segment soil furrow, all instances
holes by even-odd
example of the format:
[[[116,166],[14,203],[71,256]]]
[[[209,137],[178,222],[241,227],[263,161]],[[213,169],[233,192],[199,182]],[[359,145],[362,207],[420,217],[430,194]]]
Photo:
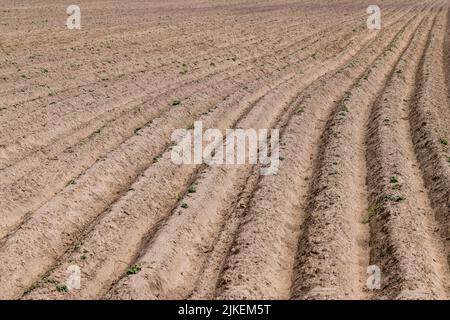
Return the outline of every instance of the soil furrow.
[[[98,229],[98,230],[102,230],[110,224],[111,220],[105,219],[105,221],[102,221],[102,223]],[[137,240],[130,240],[130,239],[127,241],[126,242],[130,244],[130,247],[134,246],[131,244],[135,242],[132,242]],[[98,273],[99,275],[97,276],[104,276],[106,275],[101,275],[99,271]],[[65,268],[59,268],[59,272]],[[93,282],[93,286],[96,285],[96,284],[97,283]],[[101,234],[100,232],[96,232],[96,234]],[[93,237],[94,239],[98,239],[98,237]],[[96,274],[95,273],[95,267],[94,270],[92,273]],[[94,260],[93,266],[95,266],[95,262],[96,263]],[[115,259],[118,257],[112,257]],[[109,218],[110,214],[108,214],[108,216]],[[131,227],[129,228],[133,229],[133,227]],[[113,271],[117,272],[117,270],[115,270]],[[109,222],[110,223],[105,223],[105,222]],[[108,268],[111,270],[111,267]],[[127,250],[129,249],[125,249],[123,250]],[[93,251],[97,251],[99,250],[95,250]],[[71,260],[71,257],[70,259],[67,260]],[[110,243],[115,243],[113,242],[112,242]],[[113,250],[111,251],[116,251],[114,250]],[[120,260],[123,261],[123,259]],[[121,267],[124,268],[124,266]]]
[[[89,124],[91,127],[90,131],[85,131],[84,137],[92,133],[104,124],[104,121],[108,119],[115,119],[122,111],[123,106],[129,108],[136,109],[135,103],[139,107],[142,102],[147,100],[152,97],[152,92],[157,93],[163,90],[169,90],[181,86],[177,77],[166,80],[163,85],[154,83],[156,87],[149,93],[145,88],[142,88],[143,93],[138,95],[138,100],[133,94],[129,98],[125,95],[115,96],[110,97],[106,96],[91,97],[91,99],[79,101],[73,97],[70,97],[69,104],[59,102],[55,105],[50,105],[38,110],[49,108],[51,114],[38,121],[41,117],[33,114],[26,114],[26,109],[20,112],[25,112],[23,116],[15,115],[16,120],[7,121],[8,126],[3,129],[7,132],[13,132],[14,128],[21,128],[16,133],[22,138],[14,144],[5,146],[3,149],[5,159],[10,159],[6,162],[12,165],[17,159],[22,158],[31,152],[36,151],[54,143],[54,139],[69,134],[75,130],[79,131]],[[216,76],[230,68],[232,70],[238,67],[237,63],[225,61],[225,65],[213,68],[214,72],[208,71],[198,71],[197,79],[194,77],[190,82],[198,81],[198,77],[207,77]],[[268,57],[268,54],[264,55],[259,54],[255,56],[251,57],[239,63],[239,68],[243,63],[255,65],[257,57]],[[104,100],[100,108],[98,107],[87,112],[82,110],[89,107],[99,99]],[[158,74],[150,74],[145,76],[147,80],[147,86],[152,87],[151,83],[155,81],[150,79],[159,78]],[[141,89],[136,87],[136,79],[126,80],[133,84],[129,91],[133,92]],[[116,88],[123,88],[117,92],[123,92],[127,82],[116,84]],[[77,105],[81,103],[84,107],[82,109],[78,108],[69,112],[71,105]],[[58,123],[52,124],[47,117],[57,119]],[[313,48],[308,48],[308,42],[301,49],[313,50]],[[23,127],[30,131],[29,135],[22,137],[26,132]],[[88,123],[86,123],[89,113],[92,118]],[[77,115],[82,122],[73,118],[73,115]],[[287,53],[283,53],[285,57],[289,56],[288,52],[296,52],[294,51],[288,51]],[[5,139],[12,140],[12,137],[2,137]],[[278,61],[280,57],[275,60],[272,56],[271,61]],[[338,30],[336,37],[342,32]],[[300,40],[296,44],[303,44]],[[308,52],[302,52],[303,56]],[[25,118],[30,120],[23,122]],[[104,112],[99,112],[105,108]],[[31,131],[32,127],[36,130]],[[211,69],[206,66],[205,69]],[[107,119],[103,120],[106,115]],[[318,34],[317,38],[320,39]]]
[[[311,175],[311,161],[314,157],[314,139],[318,140],[325,125],[322,120],[327,117],[335,101],[340,100],[344,94],[347,87],[352,85],[352,80],[365,72],[367,61],[375,61],[377,49],[381,52],[386,45],[370,48],[366,52],[366,59],[357,59],[341,70],[330,80],[321,84],[320,89],[312,88],[311,93],[304,96],[298,103],[299,111],[291,119],[282,140],[289,147],[283,147],[281,152],[284,158],[278,177],[264,177],[252,200],[249,211],[243,220],[230,255],[227,262],[218,293],[219,298],[239,298],[243,297],[262,298],[288,298],[290,293],[293,260],[301,217],[299,216],[302,200],[305,196],[308,184],[305,180]],[[287,193],[284,187],[289,184],[292,189]],[[306,138],[301,140],[295,137],[300,136]],[[256,268],[248,268],[252,263]],[[308,137],[302,134],[308,131]],[[322,106],[314,109],[313,106]],[[301,154],[296,150],[302,150]]]
[[[83,271],[89,272],[89,285],[85,286],[85,290],[77,293],[83,297],[97,296],[102,293],[108,285],[108,281],[120,276],[126,269],[127,265],[122,265],[125,259],[131,260],[130,249],[140,247],[139,243],[143,241],[148,230],[152,230],[150,234],[154,233],[155,227],[163,221],[173,204],[184,192],[196,175],[199,165],[181,166],[172,163],[169,149],[158,162],[147,169],[136,183],[131,186],[132,190],[119,200],[103,218],[99,220],[87,237],[80,249],[96,253],[91,262],[86,261]],[[249,114],[261,121],[260,115],[262,110],[269,111],[269,104],[262,102],[273,96],[273,93],[267,92],[252,103],[244,114],[240,114],[234,111],[236,117],[241,118]],[[228,111],[223,120],[210,124],[208,118],[202,119],[205,127],[215,127],[224,130],[229,127],[233,127],[237,125],[229,122],[238,122],[238,126],[241,127],[241,121],[231,118],[232,113]],[[104,238],[107,233],[113,238],[120,237],[122,241],[110,241],[111,245],[121,244],[125,238],[127,246],[106,248],[104,242],[102,248],[98,247],[100,238]],[[287,85],[299,81],[295,79],[285,84],[281,84],[279,88],[271,88],[270,91],[282,91]],[[66,265],[58,268],[57,272],[52,273],[52,278],[57,278]],[[109,231],[112,225],[117,225],[120,229],[112,233]],[[75,257],[79,256],[79,252],[75,251],[67,260],[71,261]],[[135,198],[146,198],[144,202],[136,204]],[[105,269],[101,268],[105,261],[110,261]],[[150,203],[159,203],[159,206],[154,206],[149,207]],[[281,112],[281,110],[274,109],[269,112]],[[148,185],[153,185],[154,189],[148,189]],[[134,230],[131,235],[129,230]],[[278,93],[277,97],[283,97]],[[133,221],[129,216],[134,217]],[[268,115],[268,119],[273,117]],[[127,221],[122,220],[127,217]]]
[[[204,259],[204,252],[202,257],[202,248],[208,248],[208,242],[204,241],[205,236],[197,240],[202,240],[202,243],[195,245],[196,251],[191,251],[192,255],[189,260],[189,265],[182,250],[179,251],[178,246],[186,245],[187,247],[191,242],[187,239],[177,239],[173,245],[173,249],[169,250],[170,259],[182,259],[185,261],[183,266],[176,263],[172,264],[168,263],[162,258],[166,256],[155,258],[155,254],[160,246],[158,242],[164,243],[168,242],[164,235],[174,234],[170,232],[165,232],[154,240],[158,243],[152,245],[140,261],[149,269],[144,268],[136,278],[134,277],[124,280],[119,289],[120,293],[115,292],[115,295],[131,295],[132,297],[155,296],[159,298],[178,297],[185,297],[188,292],[185,287],[181,288],[177,287],[177,282],[171,283],[164,279],[177,275],[183,279],[193,283],[201,265],[197,261]],[[205,234],[209,234],[208,238],[213,240],[215,233],[213,230],[220,226],[219,222],[223,213],[224,209],[218,208],[214,210],[203,211],[209,216],[203,220],[201,218],[197,219],[190,217],[196,221],[186,226],[175,215],[167,228],[182,229],[181,225],[189,229],[196,228],[191,233],[196,234],[204,230]],[[227,174],[223,174],[219,169],[215,178],[220,178],[221,175],[227,177],[223,184],[232,184],[237,182],[242,175],[246,170],[242,169],[237,173],[230,169]],[[155,279],[155,284],[143,284],[140,280],[142,277]],[[228,201],[216,196],[219,199],[213,203],[221,203],[227,205]],[[183,237],[190,233],[178,231],[176,234]],[[173,269],[183,267],[182,275]],[[156,266],[165,266],[161,269],[154,267],[156,258]],[[199,193],[199,198],[207,195]],[[189,215],[184,215],[188,219]],[[195,204],[200,201],[194,201]]]
[[[366,184],[366,146],[365,142],[366,129],[372,104],[379,100],[389,78],[395,72],[394,68],[409,46],[415,35],[423,24],[417,22],[401,35],[397,43],[390,47],[383,55],[359,80],[352,89],[346,92],[344,99],[339,102],[338,106],[329,122],[323,138],[322,147],[313,177],[309,195],[310,199],[305,211],[306,218],[301,235],[295,280],[293,288],[293,298],[312,299],[363,299],[366,295],[366,271],[369,266],[368,229],[363,223],[368,207],[368,194]]]
[[[417,159],[419,163],[427,194],[434,210],[437,230],[443,240],[447,257],[447,267],[450,260],[450,220],[449,216],[450,210],[450,151],[448,145],[448,139],[450,133],[448,109],[450,102],[445,84],[444,42],[447,32],[448,5],[438,16],[432,33],[428,41],[427,46],[419,65],[416,76],[415,91],[410,104],[409,121],[410,130]],[[447,297],[449,296],[447,278]],[[439,250],[438,244],[434,250]],[[433,236],[433,232],[428,233]]]
[[[300,299],[305,300],[364,299],[377,300],[422,299],[450,300],[450,4],[448,0],[384,0],[377,4],[381,11],[381,31],[370,28],[369,0],[127,0],[80,0],[82,29],[78,30],[66,27],[66,5],[37,0],[31,3],[3,0],[0,18],[0,299],[158,299]],[[191,145],[193,163],[179,164],[174,158],[182,130],[202,139],[202,151]],[[237,164],[213,164],[204,157],[227,155],[229,139],[237,141]],[[256,164],[247,163],[252,152],[257,152]],[[264,147],[260,130],[268,131]],[[245,147],[244,165],[240,160]]]
[[[415,154],[408,120],[409,116],[409,106],[414,90],[416,72],[428,39],[433,31],[435,16],[427,33],[422,31],[412,44],[399,63],[384,92],[373,108],[369,126],[367,159],[369,170],[368,183],[371,195],[370,204],[365,223],[371,223],[371,264],[376,265],[380,268],[382,286],[376,296],[407,299],[446,299],[446,285],[450,279],[443,242],[438,232],[438,228]]]
[[[59,191],[65,188],[67,184],[76,182],[76,177],[81,175],[94,161],[98,162],[98,158],[94,156],[97,152],[101,152],[114,151],[107,148],[107,143],[103,147],[107,149],[98,149],[97,143],[106,139],[100,136],[94,135],[94,140],[89,143],[83,141],[79,148],[68,148],[60,159],[55,154],[48,164],[39,171],[32,174],[28,171],[26,179],[22,179],[12,185],[6,185],[7,180],[4,176],[5,184],[2,197],[3,207],[7,209],[5,213],[3,224],[3,235],[10,232],[15,228],[13,226],[20,224],[21,217],[38,208]],[[114,141],[120,141],[124,140],[124,133],[113,130],[103,130],[111,135],[107,140]],[[61,167],[71,167],[70,171],[64,170],[65,176],[62,176]],[[160,103],[164,105],[168,97],[162,97]],[[135,131],[131,133],[136,134],[135,130],[131,127],[128,131]],[[58,182],[53,184],[49,182],[56,179]],[[81,162],[83,154],[86,162]],[[210,90],[217,90],[213,86]],[[201,94],[206,95],[206,91]],[[236,81],[238,85],[240,81]],[[222,86],[224,89],[224,82]]]
[[[139,60],[138,53],[143,50],[153,57],[153,61],[174,60],[181,56],[187,59],[195,57],[198,61],[202,56],[215,52],[211,50],[187,52],[191,43],[186,43],[167,54],[167,49],[171,44],[172,39],[181,36],[166,37],[151,43],[151,47],[144,41],[147,36],[147,32],[139,30],[138,34],[121,34],[121,40],[128,36],[130,40],[120,42],[110,35],[104,38],[96,39],[101,43],[92,42],[91,47],[101,48],[102,52],[90,52],[90,57],[105,60],[110,74],[113,69],[117,74],[125,70],[135,73],[143,72],[148,66],[147,59]],[[69,52],[59,53],[69,55],[77,53],[76,58],[68,58],[61,64],[58,56],[52,60],[48,57],[35,52],[23,61],[15,61],[15,65],[26,65],[27,59],[33,61],[33,72],[17,74],[15,67],[8,73],[0,69],[4,76],[8,76],[8,80],[18,83],[12,90],[21,90],[28,89],[32,80],[40,78],[41,70],[46,69],[50,75],[55,71],[68,73],[69,76],[75,73],[68,66],[75,65],[79,67],[75,75],[79,78],[77,87],[73,87],[75,78],[66,84],[51,82],[39,82],[40,87],[60,87],[65,89],[54,91],[58,96],[70,87],[79,89],[94,84],[92,83],[81,82],[81,79],[88,79],[92,73],[92,69],[99,69],[89,64],[79,62],[80,48],[74,46]],[[275,35],[281,40],[280,34],[293,33],[293,37],[301,30],[309,31],[305,28],[308,24],[303,22],[309,17],[304,15],[302,24],[298,23],[285,27],[285,21],[280,21],[283,29],[278,28],[274,29],[272,25],[265,20],[258,21],[266,27],[253,25],[265,36],[258,39],[248,26],[232,25],[223,26],[220,30],[208,30],[208,39],[205,39],[205,32],[197,31],[200,35],[185,34],[182,36],[189,37],[194,43],[210,43],[214,45],[216,51],[228,49],[234,50],[247,43],[254,46],[262,44],[262,40],[266,41]],[[116,51],[122,51],[125,46],[132,47],[131,55],[132,59],[125,60],[121,65],[117,62]],[[241,35],[246,35],[226,43],[225,47],[219,43],[225,42],[226,35],[232,32]],[[27,91],[26,102],[36,98]],[[322,12],[318,17],[326,18],[327,12]],[[37,63],[34,60],[46,58],[45,62]],[[386,13],[388,15],[390,7],[385,7]],[[15,101],[15,103],[22,103],[26,101]],[[135,67],[140,67],[145,64],[144,69]],[[6,81],[4,86],[10,87]],[[114,51],[110,49],[113,43]],[[288,21],[289,17],[282,17]],[[137,48],[135,44],[142,44]],[[20,77],[25,74],[26,78]]]
[[[48,263],[55,259],[57,255],[75,240],[74,236],[82,230],[98,213],[103,212],[114,199],[119,199],[122,192],[128,189],[134,179],[141,175],[152,162],[152,155],[158,154],[155,149],[163,147],[164,141],[156,142],[164,136],[170,136],[170,132],[178,128],[188,127],[181,125],[191,119],[195,119],[195,115],[191,114],[186,110],[186,116],[179,118],[181,109],[175,112],[169,120],[157,119],[151,126],[144,128],[139,135],[132,138],[127,143],[91,168],[75,184],[70,186],[37,211],[13,234],[8,237],[0,250],[0,255],[5,254],[12,262],[16,259],[23,261],[30,261],[38,255],[42,264],[32,266],[26,263],[18,265],[14,263],[5,264],[11,270],[6,274],[13,274],[17,276],[1,279],[0,285],[9,285],[19,278],[19,283],[29,281],[38,274],[35,270],[42,270],[48,268]],[[216,109],[219,113],[222,125],[247,108],[253,101],[257,101],[267,93],[287,80],[278,78],[273,84],[262,87],[249,96],[239,102],[238,107],[232,110]],[[30,242],[37,243],[38,248],[25,254],[26,248],[18,249],[24,245],[15,241],[19,239],[28,238]],[[16,269],[27,268],[27,277],[19,276]],[[59,241],[43,240],[49,238],[59,238]],[[200,103],[201,97],[196,101],[192,101],[193,105]],[[162,179],[157,174],[154,179]],[[189,170],[187,167],[179,170]],[[22,256],[16,253],[22,251]],[[161,170],[168,173],[173,171]],[[83,198],[83,202],[76,201]],[[203,116],[216,116],[212,114]],[[132,159],[136,159],[133,164]]]
[[[249,57],[256,54],[262,54],[260,53],[266,51],[272,52],[272,50],[277,49],[277,47],[273,48],[269,45],[265,43],[257,42],[250,43],[244,46],[245,42],[243,43],[238,43],[246,48],[245,49],[244,53]],[[174,66],[166,67],[166,69],[158,71],[158,74],[150,74],[153,78],[159,75],[163,75],[169,73],[173,76],[178,75],[179,71],[179,65],[181,65],[182,61],[180,61]],[[234,47],[229,48],[237,51],[233,54],[229,54],[225,53],[222,58],[223,61],[219,61],[215,58],[213,59],[216,63],[223,62],[227,62],[226,57],[229,61],[230,56],[235,56],[236,59],[236,54],[240,55],[242,55],[242,52],[239,54],[239,50]],[[196,62],[202,62],[202,66],[207,66],[211,61],[208,57],[212,59],[211,54],[211,52],[206,58],[202,60],[200,56],[195,56],[199,61]],[[277,50],[282,50],[284,45],[286,47],[283,49],[288,49],[295,44],[301,42],[298,40],[293,43],[287,42],[286,39],[283,43],[282,41],[279,49]],[[99,89],[113,80],[117,80],[124,81],[119,79],[112,77],[112,79],[104,79],[107,81],[99,81]],[[14,111],[22,113],[26,116],[30,116],[32,112],[27,112],[30,110],[24,110],[24,106],[19,109]],[[174,62],[180,59],[189,62],[189,55],[182,55],[183,59],[177,58],[179,59],[174,59]],[[278,33],[278,37],[274,37],[274,40],[280,42]],[[69,95],[68,98],[73,100],[73,95]],[[55,107],[54,106],[49,109],[54,111]],[[198,69],[201,66],[192,66]],[[42,110],[32,110],[34,111],[38,111],[42,112]],[[313,37],[310,34],[307,38]],[[221,47],[220,50],[224,50],[226,49]],[[357,19],[353,19],[349,21],[354,21]],[[332,29],[330,26],[326,29]],[[131,81],[136,80],[134,77]],[[59,93],[57,97],[61,96]],[[141,73],[142,69],[138,72]],[[295,35],[292,37],[295,39]],[[36,115],[33,115],[36,119]],[[23,117],[18,117],[21,119]],[[81,88],[77,88],[78,90]],[[175,73],[175,75],[172,74]],[[148,78],[151,79],[151,77]]]
[[[39,157],[33,157],[30,159],[22,160],[14,163],[12,158],[9,162],[15,166],[20,165],[24,165],[28,162],[39,163],[43,157],[47,156],[47,157],[52,158],[56,157],[58,153],[62,151],[64,147],[67,148],[67,145],[76,142],[81,139],[86,139],[98,132],[108,125],[112,125],[111,122],[119,120],[116,117],[135,117],[135,112],[142,110],[142,103],[145,105],[150,103],[148,102],[137,101],[140,103],[129,103],[129,107],[122,110],[115,111],[112,113],[108,113],[108,118],[104,119],[100,116],[103,122],[99,122],[98,117],[94,118],[95,121],[91,121],[78,128],[76,132],[65,136],[56,143],[57,146],[61,145],[60,149],[55,147],[55,143],[54,139],[49,147],[40,147],[40,149],[34,151]],[[174,89],[174,92],[170,93],[160,94],[160,96],[169,96],[165,99],[168,100],[171,93],[174,97],[179,96],[185,96],[185,93],[177,93]],[[277,57],[278,61],[287,57],[293,52],[289,51],[284,53],[281,57]],[[308,56],[307,52],[302,54],[303,59]],[[23,159],[25,153],[20,152],[20,157]],[[11,179],[17,179],[21,177],[16,175]],[[307,48],[308,44],[305,44],[301,49]],[[2,176],[3,181],[8,178],[7,176]],[[186,88],[190,84],[196,84],[191,82],[186,84]],[[20,167],[20,171],[24,172],[23,167]],[[2,173],[2,175],[8,175],[8,172]],[[297,61],[290,61],[291,64]],[[221,81],[219,77],[216,81]],[[164,106],[166,106],[166,101],[164,101]],[[21,142],[23,148],[24,142]],[[33,139],[38,140],[35,136]],[[9,170],[13,171],[14,167]],[[218,72],[214,72],[214,74],[218,74]],[[181,87],[179,83],[177,87]],[[231,77],[233,74],[227,76]]]
[[[68,148],[61,159],[55,158],[49,162],[54,166],[43,166],[41,172],[28,173],[27,178],[19,180],[11,186],[6,184],[3,189],[2,206],[7,209],[3,223],[3,235],[10,232],[12,227],[20,222],[21,217],[43,205],[43,201],[50,199],[59,190],[65,188],[67,183],[74,183],[73,176],[81,175],[93,162],[98,160],[93,155],[102,150],[97,148],[95,144],[96,140],[91,143],[84,142],[77,148]],[[206,96],[210,90],[210,97],[216,95],[219,101],[223,95],[227,96],[226,91],[221,94],[211,83],[201,92],[201,96]],[[235,78],[233,82],[229,82],[233,87],[242,86],[245,77],[250,82],[249,74],[242,73],[242,81]],[[212,105],[216,103],[210,100],[202,101],[202,104],[194,105],[196,109],[203,108],[201,112],[198,110],[198,115],[202,112],[206,111],[206,103]],[[114,131],[109,134],[112,134],[110,141],[114,141],[114,137],[120,141],[124,140],[123,132],[118,133]],[[70,171],[63,171],[67,175],[62,177],[60,168],[70,166],[74,173],[70,176]],[[200,100],[200,97],[191,96],[187,104],[193,105],[196,99]],[[163,119],[177,113],[172,107],[168,114],[164,115]],[[168,97],[163,96],[159,103],[164,106]],[[55,184],[49,184],[48,181],[54,180],[57,175],[59,183]],[[222,86],[221,90],[226,90],[226,82],[222,82]],[[255,74],[255,79],[261,76],[262,72]],[[137,131],[130,128],[131,133],[135,135]],[[83,153],[86,164],[81,162]],[[104,149],[102,151],[117,151],[117,148],[112,150]],[[102,137],[93,137],[102,142]],[[74,165],[72,159],[78,160]],[[103,145],[106,149],[107,144]],[[312,65],[307,68],[311,69]],[[287,76],[291,77],[288,72]],[[154,114],[150,110],[150,114]]]

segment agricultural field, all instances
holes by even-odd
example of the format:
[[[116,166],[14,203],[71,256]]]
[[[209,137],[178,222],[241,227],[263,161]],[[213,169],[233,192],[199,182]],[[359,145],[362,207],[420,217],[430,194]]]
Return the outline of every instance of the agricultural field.
[[[66,27],[68,3],[45,0],[0,0],[0,299],[426,299],[450,299],[450,0],[255,0],[76,0],[81,10],[81,30]],[[211,165],[206,163],[176,164],[172,158],[174,130],[192,130],[200,120],[204,129],[277,129],[279,133],[279,167],[275,175],[261,175],[262,163]],[[381,10],[381,30],[369,30],[367,8],[375,3]],[[73,289],[67,279],[79,272],[79,286]]]

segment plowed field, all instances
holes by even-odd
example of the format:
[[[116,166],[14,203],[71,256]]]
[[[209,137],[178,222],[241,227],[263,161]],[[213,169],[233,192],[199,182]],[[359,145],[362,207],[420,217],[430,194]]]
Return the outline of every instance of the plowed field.
[[[382,29],[369,31],[366,24],[370,0],[228,0],[80,1],[82,29],[70,31],[66,26],[66,6],[47,0],[24,1],[0,0],[0,299],[450,299],[450,2],[446,0],[380,0]],[[280,165],[277,175],[261,176],[260,165],[177,165],[171,159],[172,133],[179,128],[190,128],[195,121],[202,121],[204,128],[280,129]],[[80,266],[81,286],[73,291],[66,287],[68,266]],[[381,288],[367,288],[368,266],[377,266],[381,272]]]

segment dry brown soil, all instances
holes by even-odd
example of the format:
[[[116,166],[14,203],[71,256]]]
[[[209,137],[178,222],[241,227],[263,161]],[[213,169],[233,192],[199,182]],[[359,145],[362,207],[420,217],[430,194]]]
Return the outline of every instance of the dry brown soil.
[[[66,29],[66,5],[47,0],[19,1],[0,0],[0,299],[449,299],[450,289],[450,0],[378,0],[382,14],[382,30],[368,30],[366,23],[369,0],[162,0],[146,1],[80,0],[82,30]],[[262,176],[258,165],[175,165],[171,160],[171,133],[178,128],[190,128],[199,119],[205,128],[280,128],[281,159],[278,175]],[[75,291],[66,287],[67,268],[73,264],[81,268],[81,287]],[[374,265],[381,269],[381,289],[367,289],[368,267]]]

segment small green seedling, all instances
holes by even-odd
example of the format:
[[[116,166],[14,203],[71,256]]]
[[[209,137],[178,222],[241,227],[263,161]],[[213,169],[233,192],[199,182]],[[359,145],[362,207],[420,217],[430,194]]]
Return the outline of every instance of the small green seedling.
[[[371,218],[377,214],[381,208],[381,205],[377,203],[372,203],[367,210],[367,216],[364,218],[363,223],[364,224],[366,224],[370,222]]]
[[[34,284],[27,288],[24,292],[25,295],[28,295],[29,294],[37,288],[38,288],[38,283],[34,283]]]
[[[133,266],[127,269],[126,274],[127,275],[132,275],[136,274],[142,270],[141,267],[140,267],[136,265]]]
[[[391,176],[390,178],[390,182],[393,183],[398,183],[398,178],[394,176]]]
[[[55,285],[56,290],[59,292],[68,292],[68,290],[67,286],[59,283]]]
[[[187,190],[189,194],[190,193],[195,193],[196,191],[196,187],[194,185],[190,185]]]
[[[386,200],[398,203],[401,202],[405,201],[406,199],[406,197],[402,196],[388,196],[387,195]]]
[[[154,164],[158,162],[160,160],[158,159],[162,159],[161,158],[160,154],[159,156],[155,156],[153,159],[152,163]]]

